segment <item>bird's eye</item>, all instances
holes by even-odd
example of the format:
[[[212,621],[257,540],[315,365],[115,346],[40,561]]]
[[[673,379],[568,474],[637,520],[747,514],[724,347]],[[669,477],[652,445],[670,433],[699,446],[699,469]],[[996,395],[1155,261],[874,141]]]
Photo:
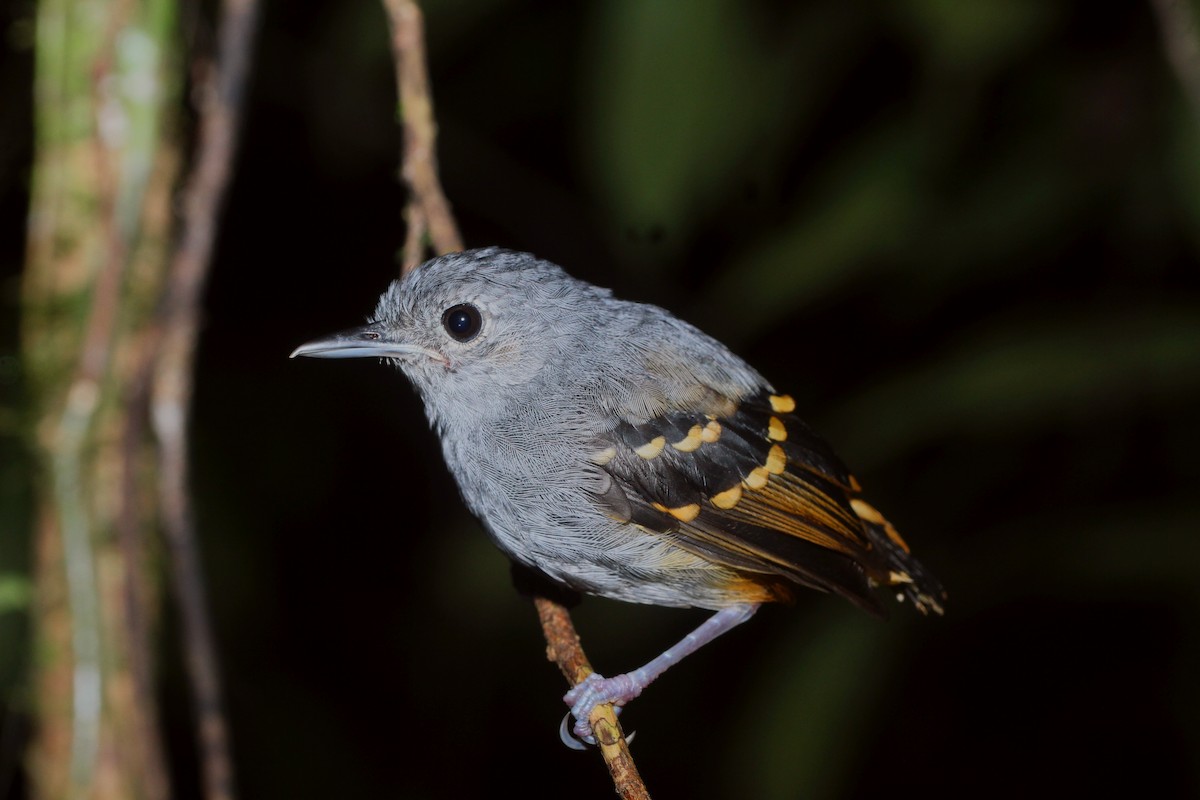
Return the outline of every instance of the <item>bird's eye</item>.
[[[479,332],[482,325],[482,320],[479,310],[471,304],[459,304],[448,309],[443,315],[442,319],[443,325],[451,337],[460,342],[467,342],[474,338]]]

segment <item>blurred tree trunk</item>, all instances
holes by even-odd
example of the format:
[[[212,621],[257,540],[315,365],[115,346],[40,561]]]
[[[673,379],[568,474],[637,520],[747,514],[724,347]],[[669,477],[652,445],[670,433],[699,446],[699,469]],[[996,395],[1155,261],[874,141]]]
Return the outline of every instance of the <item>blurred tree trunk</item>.
[[[36,431],[40,467],[37,489],[34,626],[37,731],[29,766],[35,796],[42,798],[163,798],[168,796],[152,688],[150,634],[156,614],[158,573],[146,551],[144,535],[156,491],[142,431],[146,389],[136,384],[169,247],[171,188],[178,170],[177,143],[163,132],[164,111],[178,92],[171,63],[175,5],[167,0],[39,0],[37,15],[35,99],[35,151],[28,254],[23,291],[23,337],[34,406],[40,414]]]

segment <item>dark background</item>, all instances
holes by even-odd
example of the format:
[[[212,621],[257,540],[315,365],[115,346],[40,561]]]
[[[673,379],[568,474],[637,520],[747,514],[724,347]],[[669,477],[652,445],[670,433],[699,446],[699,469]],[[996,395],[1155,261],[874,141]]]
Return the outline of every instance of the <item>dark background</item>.
[[[1200,380],[1200,129],[1164,51],[1152,3],[1021,0],[558,2],[426,2],[443,180],[468,243],[528,249],[626,297],[660,303],[724,340],[798,401],[800,413],[828,437],[951,594],[945,619],[922,619],[900,606],[885,624],[816,594],[789,608],[772,608],[686,661],[629,707],[624,719],[650,790],[656,797],[830,797],[1195,796],[1200,785],[1197,498]],[[195,407],[195,489],[241,789],[244,797],[612,797],[599,756],[568,751],[557,741],[564,682],[548,662],[532,608],[512,590],[506,564],[463,509],[412,392],[398,373],[367,362],[288,361],[297,343],[362,321],[393,276],[402,235],[394,81],[383,13],[377,2],[268,1],[241,149],[206,303]],[[0,101],[4,387],[16,385],[16,308],[30,136],[29,50],[9,34]],[[575,618],[596,668],[608,674],[638,666],[698,623],[704,615],[585,600]],[[6,763],[18,760],[28,700],[28,651],[19,603],[0,604]],[[197,797],[187,698],[169,613],[163,637],[162,693],[180,798]],[[4,431],[5,572],[27,559],[28,460],[9,415]],[[201,13],[188,22],[188,36],[210,35]],[[29,8],[18,4],[3,17],[10,30]]]

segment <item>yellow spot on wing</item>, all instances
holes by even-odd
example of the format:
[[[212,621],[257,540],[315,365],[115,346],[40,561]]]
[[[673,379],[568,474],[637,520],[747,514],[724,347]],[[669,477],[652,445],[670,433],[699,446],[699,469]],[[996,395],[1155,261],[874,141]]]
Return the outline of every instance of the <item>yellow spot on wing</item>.
[[[690,522],[696,518],[700,511],[700,504],[690,504],[680,507],[667,509],[667,513],[683,522]]]
[[[675,508],[669,508],[662,504],[657,502],[652,502],[652,507],[659,511],[670,515],[684,522],[690,522],[696,518],[699,514],[700,508],[699,504],[691,504]]]
[[[693,452],[701,446],[702,441],[702,430],[701,426],[697,424],[692,427],[688,432],[685,438],[677,442],[672,443],[672,447],[681,452]]]
[[[767,436],[771,440],[781,442],[787,440],[787,431],[782,421],[776,417],[772,416],[769,421]]]
[[[767,459],[764,465],[765,470],[769,473],[778,475],[783,473],[786,467],[786,456],[781,445],[773,445],[768,453]]]
[[[716,507],[723,509],[728,509],[733,507],[738,503],[742,496],[742,488],[741,484],[736,484],[731,488],[712,496],[711,501]]]
[[[878,510],[860,498],[851,498],[850,503],[851,507],[858,516],[865,521],[880,525],[886,524],[886,520]]]
[[[722,430],[720,423],[715,420],[710,420],[705,426],[702,431],[701,436],[702,441],[706,443],[715,443],[720,437]]]
[[[909,547],[892,524],[875,508],[860,498],[851,498],[850,503],[852,509],[858,517],[867,522],[882,527],[885,533],[892,542],[907,553],[911,551]]]
[[[763,467],[756,467],[743,479],[743,483],[749,488],[755,490],[763,488],[767,483],[769,476],[767,469]]]
[[[635,449],[635,453],[642,458],[649,460],[654,458],[660,454],[666,444],[665,437],[659,435],[645,444]]]
[[[795,409],[795,402],[789,395],[778,395],[780,396],[771,395],[769,398],[769,402],[773,411],[777,413],[792,413]]]
[[[610,446],[592,456],[592,460],[596,465],[603,466],[609,463],[616,456],[616,449],[614,446]]]

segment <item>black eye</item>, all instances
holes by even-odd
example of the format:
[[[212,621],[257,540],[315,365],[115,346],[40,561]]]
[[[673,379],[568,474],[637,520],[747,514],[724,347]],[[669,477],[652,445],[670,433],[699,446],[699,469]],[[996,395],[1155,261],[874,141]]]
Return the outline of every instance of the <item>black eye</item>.
[[[480,330],[482,323],[481,315],[477,308],[469,304],[460,304],[450,308],[443,314],[442,321],[445,328],[451,337],[460,342],[467,342],[474,338]]]

